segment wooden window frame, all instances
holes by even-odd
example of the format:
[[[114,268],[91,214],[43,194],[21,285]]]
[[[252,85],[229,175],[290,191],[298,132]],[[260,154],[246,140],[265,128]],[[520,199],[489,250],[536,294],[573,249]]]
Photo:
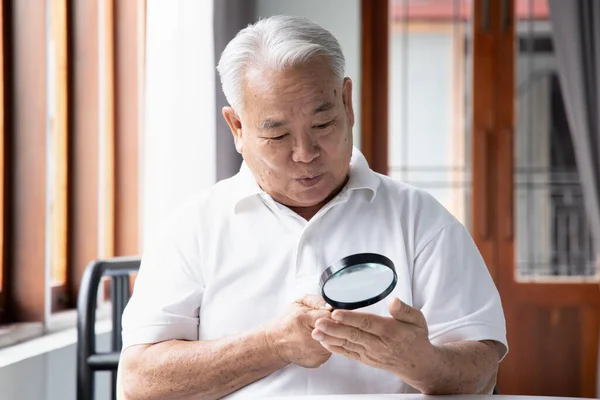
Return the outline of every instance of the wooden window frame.
[[[30,2],[10,1],[4,3],[5,103],[5,177],[4,216],[5,230],[4,247],[12,251],[4,253],[7,291],[5,312],[1,322],[43,322],[45,318],[45,298],[47,288],[45,278],[46,216],[46,127],[47,123],[46,102],[46,3],[38,0],[35,5]]]
[[[69,159],[68,240],[67,263],[68,267],[67,292],[69,307],[76,307],[79,290],[79,285],[87,264],[99,256],[99,222],[98,218],[99,200],[99,75],[99,21],[98,17],[99,5],[98,0],[69,2],[68,17],[70,30],[68,34],[69,48]]]
[[[139,161],[142,157],[140,149],[140,133],[143,126],[143,94],[145,51],[145,30],[146,0],[138,0],[127,2],[119,2],[106,0],[103,21],[105,34],[104,49],[104,70],[100,72],[104,75],[104,114],[100,117],[103,122],[102,138],[104,146],[101,156],[103,161],[102,184],[105,188],[101,206],[101,219],[103,226],[101,236],[100,257],[123,256],[137,255],[139,251],[140,207]],[[110,279],[104,282],[104,299],[110,299]],[[130,282],[132,288],[134,283],[135,275]]]
[[[96,0],[70,4],[70,16],[70,96],[69,159],[69,241],[67,293],[69,306],[74,307],[77,299],[79,282],[88,263],[94,259],[137,254],[139,250],[139,144],[143,112],[143,85],[145,10],[146,0],[121,2],[109,0],[100,3]],[[105,285],[105,299],[109,298],[109,281]]]
[[[50,43],[49,65],[53,65],[49,78],[53,81],[52,102],[54,106],[49,109],[50,121],[51,139],[49,143],[52,164],[50,182],[52,189],[50,216],[50,239],[50,267],[51,311],[55,312],[67,308],[69,304],[66,290],[68,273],[67,268],[67,237],[68,155],[68,55],[67,34],[68,30],[67,17],[67,0],[52,0],[50,4]]]
[[[6,297],[6,263],[4,259],[4,233],[5,229],[4,210],[4,198],[5,192],[4,187],[5,181],[4,177],[5,169],[5,155],[4,151],[5,143],[4,116],[4,12],[3,1],[0,1],[0,323],[2,322],[5,311]]]
[[[119,256],[137,255],[139,251],[139,223],[140,219],[139,194],[140,188],[139,173],[140,147],[139,143],[140,131],[143,124],[143,76],[144,54],[145,0],[114,1],[114,52],[115,56],[114,83],[114,187],[114,255]]]
[[[76,307],[80,280],[86,267],[93,259],[137,254],[139,247],[139,145],[143,111],[145,0],[125,2],[91,0],[73,2],[54,0],[33,5],[28,2],[0,1],[0,283],[0,324],[19,322],[44,322],[54,312]],[[51,281],[46,280],[48,264]],[[98,59],[101,50],[105,57]]]

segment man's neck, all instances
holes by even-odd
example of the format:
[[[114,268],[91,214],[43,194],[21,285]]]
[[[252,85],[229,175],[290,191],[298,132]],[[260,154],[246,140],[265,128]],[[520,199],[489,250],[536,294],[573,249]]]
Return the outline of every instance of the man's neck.
[[[292,210],[303,218],[308,221],[327,203],[323,202],[316,205],[308,207],[290,207],[291,211]]]
[[[303,218],[308,221],[317,214],[318,211],[323,207],[332,199],[339,194],[348,181],[349,177],[346,177],[342,184],[331,193],[326,199],[319,203],[315,205],[306,207],[295,207],[287,206],[292,210]]]

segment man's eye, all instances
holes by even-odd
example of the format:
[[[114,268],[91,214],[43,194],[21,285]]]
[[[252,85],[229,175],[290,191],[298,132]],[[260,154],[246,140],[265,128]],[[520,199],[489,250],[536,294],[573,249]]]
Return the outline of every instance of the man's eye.
[[[283,139],[288,135],[286,134],[282,134],[284,135],[274,136],[276,137],[272,137],[266,138],[269,140],[277,141],[281,141]]]
[[[314,127],[317,129],[324,129],[328,127],[332,124],[333,121],[329,121],[329,122],[323,124],[317,125]]]

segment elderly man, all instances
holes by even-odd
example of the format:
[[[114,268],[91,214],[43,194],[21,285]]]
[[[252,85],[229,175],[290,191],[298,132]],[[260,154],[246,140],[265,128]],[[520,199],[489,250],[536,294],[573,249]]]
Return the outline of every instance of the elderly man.
[[[218,68],[229,105],[222,110],[244,162],[237,176],[220,182],[184,207],[173,219],[158,241],[146,250],[133,295],[123,317],[123,349],[120,375],[125,395],[129,399],[222,398],[257,398],[288,395],[421,392],[431,394],[490,393],[495,383],[498,364],[507,351],[504,318],[499,295],[481,257],[465,228],[427,193],[373,172],[353,143],[352,81],[344,75],[344,58],[337,40],[327,31],[307,19],[279,16],[265,19],[240,31],[223,52]],[[319,278],[325,267],[346,256],[364,252],[379,253],[394,261],[399,281],[388,299],[356,311],[332,310],[319,295]]]

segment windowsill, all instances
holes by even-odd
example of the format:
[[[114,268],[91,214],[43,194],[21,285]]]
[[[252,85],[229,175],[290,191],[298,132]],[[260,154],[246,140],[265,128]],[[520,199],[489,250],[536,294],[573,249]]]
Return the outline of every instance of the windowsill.
[[[41,336],[43,333],[43,324],[38,322],[34,322],[30,323],[18,323],[0,327],[0,353],[1,349]]]
[[[517,276],[515,280],[519,283],[532,283],[555,284],[591,284],[596,285],[600,283],[600,274],[593,276],[526,276]]]
[[[77,310],[60,311],[51,315],[46,325],[46,333],[52,333],[75,327],[77,324]],[[99,306],[96,311],[96,322],[100,321],[109,320],[111,317],[111,307],[110,303],[106,303]]]
[[[38,322],[28,323],[18,323],[0,327],[0,368],[61,348],[77,343],[77,315],[76,310],[68,310],[52,315],[44,328],[43,324]],[[95,328],[96,334],[106,333],[112,331],[111,310],[110,303],[99,307],[97,311]]]

